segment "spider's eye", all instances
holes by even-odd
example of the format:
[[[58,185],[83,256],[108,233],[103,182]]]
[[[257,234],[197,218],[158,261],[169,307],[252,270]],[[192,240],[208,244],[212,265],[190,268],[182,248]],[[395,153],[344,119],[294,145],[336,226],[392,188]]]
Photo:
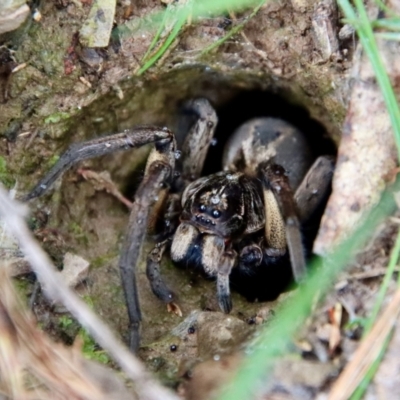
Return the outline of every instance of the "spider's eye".
[[[199,207],[199,209],[201,212],[205,212],[206,210],[206,206],[203,204],[202,203]]]
[[[215,218],[219,218],[221,214],[220,211],[219,211],[215,209],[212,211],[212,216]]]

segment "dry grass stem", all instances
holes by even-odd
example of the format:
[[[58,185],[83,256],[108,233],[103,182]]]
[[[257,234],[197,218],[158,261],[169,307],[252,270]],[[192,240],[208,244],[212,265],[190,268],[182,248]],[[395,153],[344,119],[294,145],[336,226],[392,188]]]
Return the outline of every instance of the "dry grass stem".
[[[373,327],[370,332],[361,344],[350,361],[333,386],[329,395],[328,400],[347,400],[357,387],[366,374],[369,369],[377,358],[387,338],[394,326],[398,318],[400,311],[400,289],[398,289],[387,308]]]
[[[128,350],[105,323],[72,291],[65,285],[56,272],[55,268],[47,255],[35,240],[27,227],[23,218],[27,211],[27,207],[17,203],[9,198],[6,191],[0,186],[0,216],[4,221],[8,230],[18,239],[21,249],[29,260],[33,269],[47,296],[50,300],[62,303],[99,344],[120,366],[127,375],[135,384],[135,389],[141,400],[178,400],[176,396],[156,382],[137,358],[132,354]]]
[[[31,315],[21,303],[5,268],[1,268],[0,273],[0,353],[1,389],[13,399],[32,399],[36,398],[47,399],[106,399],[107,395],[101,391],[99,382],[94,381],[87,372],[80,354],[74,354],[74,350],[53,342],[42,331],[38,329]]]

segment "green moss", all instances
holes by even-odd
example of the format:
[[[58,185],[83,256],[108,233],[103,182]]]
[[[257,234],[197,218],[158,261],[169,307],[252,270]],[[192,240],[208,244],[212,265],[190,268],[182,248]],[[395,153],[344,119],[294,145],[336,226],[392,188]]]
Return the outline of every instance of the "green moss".
[[[69,328],[74,322],[74,320],[68,316],[66,315],[62,315],[64,316],[60,316],[59,320],[59,324],[60,328],[64,329],[64,330]]]
[[[161,356],[157,357],[151,358],[148,360],[147,366],[154,372],[158,372],[166,363],[166,361],[164,357],[160,357]]]
[[[46,117],[44,121],[45,124],[54,124],[59,122],[70,118],[70,114],[65,112],[56,112]]]
[[[60,156],[58,155],[53,155],[47,162],[48,168],[50,168],[55,165],[60,158]]]
[[[9,189],[13,187],[15,184],[15,179],[13,178],[8,170],[6,162],[4,158],[0,156],[0,181],[5,187]]]
[[[80,338],[83,344],[82,347],[82,354],[88,359],[94,360],[100,362],[107,365],[110,361],[109,357],[104,350],[100,349],[98,345],[88,333],[86,330],[79,326],[78,322],[69,315],[63,315],[58,318],[58,326],[65,336],[66,335],[72,339],[76,337]],[[84,301],[93,309],[93,302],[90,296],[84,296]]]
[[[89,307],[89,308],[94,309],[94,302],[91,296],[87,295],[84,295],[82,298],[84,301]]]
[[[91,261],[91,267],[94,268],[100,268],[109,263],[118,255],[114,253],[109,253],[98,257]]]
[[[99,347],[92,337],[88,334],[86,330],[82,329],[79,332],[78,336],[82,339],[83,343],[82,350],[83,355],[88,359],[96,361],[107,365],[110,361],[110,357],[106,354],[104,350],[99,349]]]
[[[73,221],[71,221],[69,225],[69,229],[71,233],[77,241],[78,241],[86,246],[89,244],[89,240],[86,234],[79,224]]]
[[[59,333],[58,333],[61,338],[69,344],[72,343],[80,330],[80,325],[70,314],[66,314],[59,317],[58,318],[58,329]]]
[[[17,290],[17,291],[21,296],[23,298],[27,298],[31,290],[32,285],[31,283],[28,279],[22,278],[18,278],[20,279],[14,279],[13,281],[14,285]]]

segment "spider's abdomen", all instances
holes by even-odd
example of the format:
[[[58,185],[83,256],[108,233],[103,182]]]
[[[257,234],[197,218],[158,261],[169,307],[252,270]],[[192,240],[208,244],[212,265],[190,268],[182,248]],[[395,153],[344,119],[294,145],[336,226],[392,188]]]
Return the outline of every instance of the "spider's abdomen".
[[[295,127],[287,122],[280,119],[267,117],[253,119],[240,126],[232,135],[225,146],[223,157],[223,166],[224,170],[237,171],[244,171],[249,175],[256,176],[260,163],[272,163],[277,164],[283,167],[288,176],[292,190],[296,190],[309,168],[313,161],[312,153],[304,134]]]

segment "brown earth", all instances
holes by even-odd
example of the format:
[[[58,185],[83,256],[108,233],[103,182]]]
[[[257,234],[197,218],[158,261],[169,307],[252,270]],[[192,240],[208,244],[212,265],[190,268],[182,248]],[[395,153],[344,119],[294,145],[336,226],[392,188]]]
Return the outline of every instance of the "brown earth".
[[[330,39],[338,48],[330,54],[320,36],[316,1],[284,0],[266,3],[246,24],[243,30],[209,53],[202,55],[201,50],[224,36],[231,28],[249,15],[250,11],[217,18],[204,18],[185,27],[166,56],[141,77],[134,74],[155,33],[142,23],[150,13],[165,9],[158,1],[137,1],[129,7],[117,6],[114,32],[118,34],[106,48],[90,52],[80,45],[77,34],[90,8],[90,2],[60,0],[40,5],[42,20],[28,22],[14,34],[3,39],[15,47],[15,61],[28,64],[11,78],[8,101],[0,105],[0,153],[5,162],[0,178],[10,188],[16,183],[19,195],[26,193],[70,144],[141,124],[154,124],[175,128],[182,101],[195,97],[207,97],[215,106],[223,127],[228,129],[257,114],[278,116],[331,139],[337,146],[341,140],[344,120],[353,127],[360,121],[354,118],[362,104],[355,105],[353,86],[365,93],[377,88],[374,81],[361,90],[354,72],[358,64],[370,81],[372,73],[365,72],[366,56],[360,56],[354,36],[341,42],[337,37],[341,26],[336,18],[330,18],[333,35]],[[200,399],[234,369],[240,356],[236,353],[259,327],[248,322],[268,322],[278,304],[292,293],[285,293],[277,301],[263,304],[248,302],[238,294],[233,294],[234,310],[229,317],[216,311],[214,284],[175,268],[169,260],[165,260],[162,273],[178,295],[184,318],[167,313],[165,307],[152,294],[145,275],[144,262],[138,266],[138,279],[143,316],[141,359],[169,385],[176,388],[196,363],[204,362],[192,371],[193,380],[179,385],[179,392],[191,399]],[[52,193],[32,202],[31,227],[59,268],[66,250],[79,255],[91,262],[89,277],[77,290],[122,337],[127,338],[127,319],[117,262],[128,214],[126,207],[72,170],[65,174]],[[292,353],[276,368],[266,399],[310,399],[323,395],[353,352],[359,338],[358,326],[345,329],[343,320],[366,316],[388,258],[397,224],[392,222],[381,228],[370,248],[360,255],[351,272],[344,273],[328,298],[296,339]],[[347,192],[345,200],[338,195],[344,181],[336,177],[333,196],[337,200],[331,201],[318,251],[323,252],[350,228],[331,224],[333,219],[349,221],[348,213],[356,212],[357,216],[351,219],[353,226],[376,200],[384,185],[384,176],[396,167],[392,142],[383,135],[376,149],[387,162],[378,164],[377,177],[367,193],[358,190],[357,205]],[[140,149],[84,162],[83,167],[99,172],[108,171],[112,180],[125,195],[131,197],[140,179],[148,149]],[[65,310],[52,307],[42,298],[36,312],[41,325],[57,339],[72,343],[78,329],[76,325],[66,330],[59,321]],[[330,316],[337,303],[345,316],[340,323],[340,340],[333,349],[329,347],[333,323]],[[348,154],[339,148],[340,171],[359,148]],[[31,294],[33,284],[29,280],[19,280],[25,295]],[[381,101],[374,109],[377,114],[385,112]],[[143,250],[144,255],[153,246],[150,240]],[[345,131],[352,146],[353,134]],[[385,121],[383,131],[390,131]],[[355,182],[358,175],[349,175]],[[225,132],[217,139],[223,141]]]

